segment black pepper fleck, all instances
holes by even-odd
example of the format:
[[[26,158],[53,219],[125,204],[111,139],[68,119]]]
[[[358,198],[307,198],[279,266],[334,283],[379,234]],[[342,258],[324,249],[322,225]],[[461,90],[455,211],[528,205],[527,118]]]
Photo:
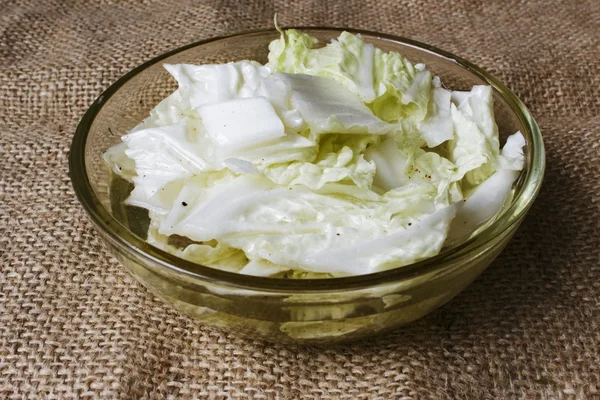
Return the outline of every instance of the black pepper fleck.
[[[184,207],[188,205],[187,204],[186,202],[182,202],[182,204]]]
[[[409,221],[408,226],[412,226],[412,222],[411,224]]]

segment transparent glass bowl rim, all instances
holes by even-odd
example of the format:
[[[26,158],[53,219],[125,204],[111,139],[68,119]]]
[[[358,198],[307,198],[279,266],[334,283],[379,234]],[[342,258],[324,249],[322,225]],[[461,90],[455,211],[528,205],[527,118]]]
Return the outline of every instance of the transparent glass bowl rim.
[[[250,36],[273,34],[275,29],[256,30],[216,37],[192,43],[165,53],[146,62],[127,73],[102,93],[87,110],[76,129],[69,155],[69,172],[75,193],[94,224],[105,233],[113,243],[160,267],[194,281],[263,292],[300,293],[327,293],[366,289],[414,278],[424,274],[441,272],[466,255],[484,249],[496,236],[500,235],[522,219],[537,195],[541,186],[545,165],[545,156],[543,140],[537,124],[521,100],[501,82],[469,61],[441,49],[403,37],[369,31],[344,28],[314,27],[297,27],[293,29],[335,33],[348,32],[404,45],[430,53],[457,64],[488,83],[505,99],[521,122],[528,130],[531,148],[525,169],[520,178],[524,182],[510,205],[499,218],[479,233],[433,257],[405,266],[363,275],[336,278],[303,280],[249,276],[208,267],[187,261],[153,246],[131,232],[124,226],[104,207],[96,196],[88,178],[85,162],[85,148],[88,134],[95,118],[103,106],[126,82],[149,67],[171,56],[194,47],[226,39],[243,39]]]

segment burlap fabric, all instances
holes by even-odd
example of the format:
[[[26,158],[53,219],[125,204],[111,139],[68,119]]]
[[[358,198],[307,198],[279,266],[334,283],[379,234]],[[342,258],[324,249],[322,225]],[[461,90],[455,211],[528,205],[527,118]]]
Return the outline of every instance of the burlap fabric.
[[[274,1],[67,1],[3,0],[0,9],[0,399],[75,398],[392,399],[585,399],[600,398],[600,115],[600,1],[572,2],[534,0],[514,2],[471,1],[455,2],[390,0],[302,1]],[[547,146],[548,167],[544,187],[531,213],[510,245],[484,275],[451,303],[417,323],[389,335],[356,344],[327,349],[287,347],[242,339],[207,327],[170,309],[135,282],[102,245],[73,195],[67,172],[67,154],[75,127],[86,108],[104,88],[133,67],[162,52],[199,39],[271,25],[275,11],[284,25],[347,26],[402,35],[436,45],[472,60],[500,78],[524,100],[540,124]]]

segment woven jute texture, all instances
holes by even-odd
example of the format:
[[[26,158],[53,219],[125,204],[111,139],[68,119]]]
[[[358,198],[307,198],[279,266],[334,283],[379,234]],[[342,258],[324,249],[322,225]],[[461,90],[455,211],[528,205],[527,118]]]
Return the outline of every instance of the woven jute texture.
[[[440,2],[432,0],[248,1],[72,1],[2,0],[0,10],[0,399],[62,398],[403,399],[600,399],[600,1],[478,1]],[[513,241],[481,278],[446,306],[412,325],[382,337],[333,348],[288,347],[244,339],[210,328],[177,313],[138,284],[105,249],[75,198],[68,178],[67,155],[76,124],[91,102],[116,79],[140,63],[175,47],[218,35],[271,26],[274,11],[283,25],[345,26],[401,35],[429,43],[463,56],[495,74],[525,101],[542,128],[547,150],[548,170],[542,192]]]

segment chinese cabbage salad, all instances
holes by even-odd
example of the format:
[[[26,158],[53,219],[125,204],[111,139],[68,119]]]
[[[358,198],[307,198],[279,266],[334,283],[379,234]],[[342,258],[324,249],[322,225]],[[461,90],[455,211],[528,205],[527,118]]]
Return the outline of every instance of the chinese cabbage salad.
[[[361,275],[406,265],[437,255],[444,246],[466,237],[500,211],[524,165],[524,138],[520,132],[511,135],[502,149],[493,110],[492,88],[488,86],[475,86],[469,91],[450,91],[422,64],[413,64],[397,52],[384,52],[347,31],[327,44],[291,28],[269,45],[268,61],[264,66],[252,60],[210,65],[163,65],[177,82],[179,88],[158,104],[144,121],[122,137],[122,143],[107,150],[103,157],[115,176],[128,181],[134,186],[124,205],[148,210],[147,242],[189,261],[224,270],[265,277],[320,278]]]

